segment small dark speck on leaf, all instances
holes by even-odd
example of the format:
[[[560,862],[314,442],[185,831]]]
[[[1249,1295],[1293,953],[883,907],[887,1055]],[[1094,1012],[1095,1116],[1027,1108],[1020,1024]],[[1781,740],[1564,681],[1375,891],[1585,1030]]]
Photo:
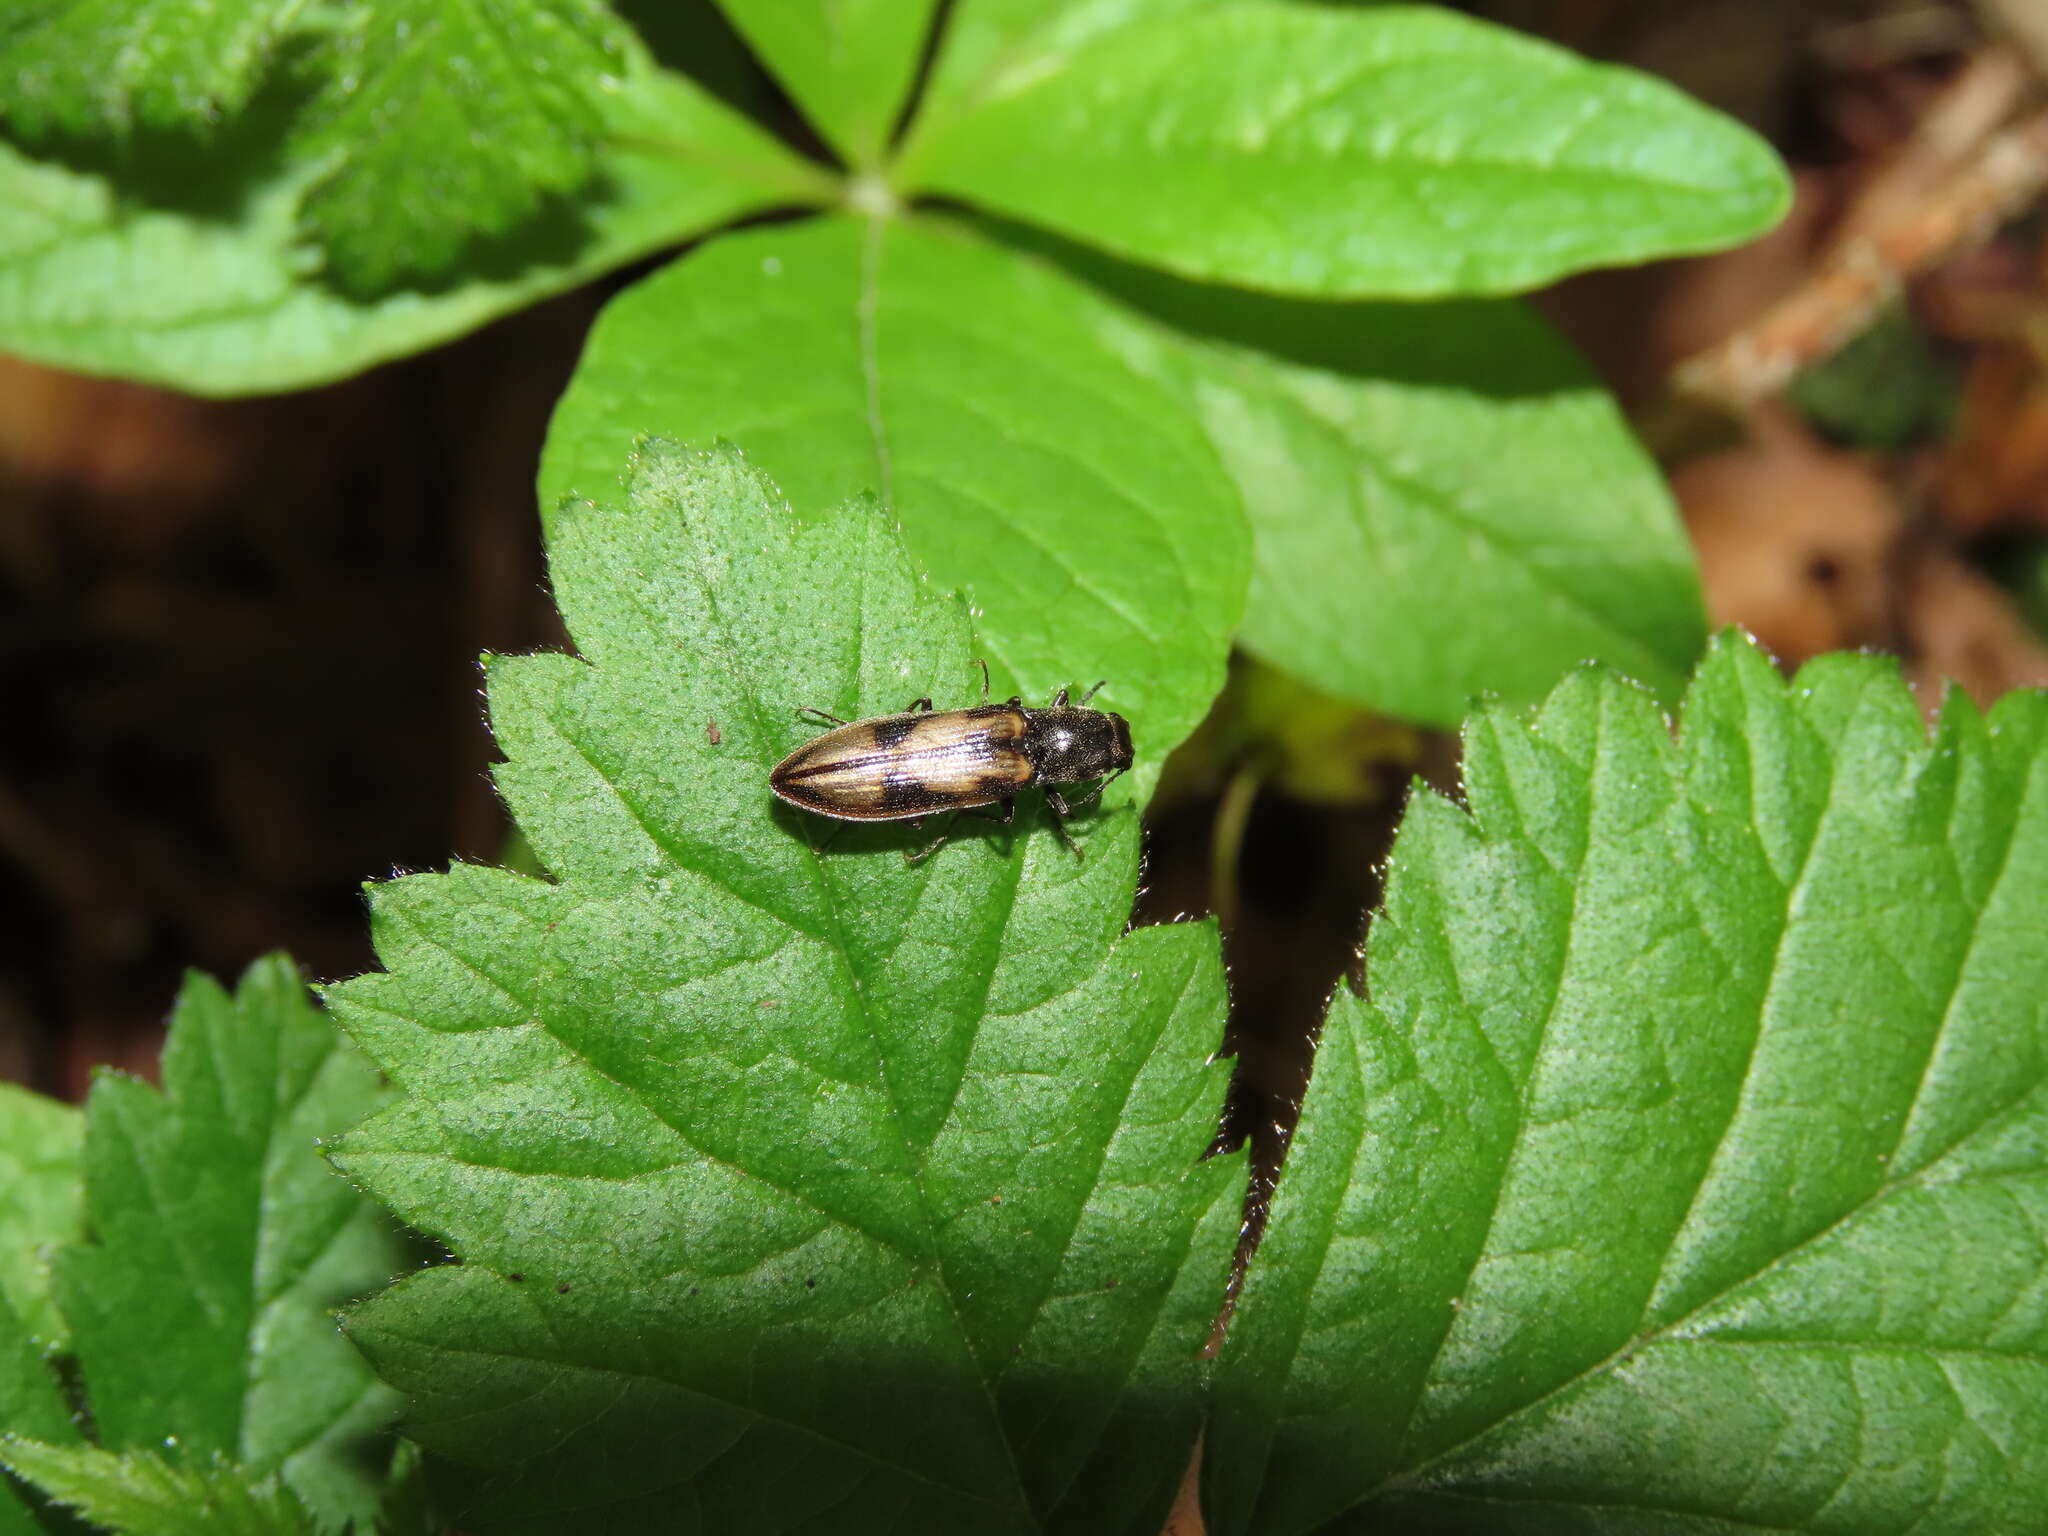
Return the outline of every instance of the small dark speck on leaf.
[[[722,733],[715,719],[707,721],[706,733],[709,744],[715,747],[722,743]]]
[[[815,1278],[807,1278],[804,1283],[806,1289],[816,1289],[817,1282]]]
[[[693,1297],[699,1294],[698,1287],[692,1286],[689,1290],[688,1294]]]
[[[515,1283],[523,1282],[524,1278],[523,1273],[513,1272],[507,1275],[507,1279]]]
[[[558,1294],[567,1294],[571,1291],[571,1287],[568,1283],[563,1283],[558,1285],[556,1289]]]
[[[1106,1282],[1104,1290],[1113,1290],[1117,1288],[1119,1282],[1116,1278],[1111,1278]]]

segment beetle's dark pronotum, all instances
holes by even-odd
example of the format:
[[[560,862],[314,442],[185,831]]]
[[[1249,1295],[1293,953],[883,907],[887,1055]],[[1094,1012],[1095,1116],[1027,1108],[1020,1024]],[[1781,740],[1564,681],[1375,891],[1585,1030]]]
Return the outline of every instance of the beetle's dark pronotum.
[[[770,774],[771,788],[782,800],[816,814],[847,821],[917,820],[928,815],[1000,805],[1002,823],[1011,821],[1018,792],[1033,785],[1042,788],[1059,837],[1078,854],[1080,850],[1064,827],[1064,818],[1093,799],[1133,764],[1129,724],[1118,714],[1086,707],[1102,684],[1095,684],[1075,706],[1063,687],[1047,708],[1026,708],[1016,696],[1003,704],[989,704],[987,664],[983,668],[983,703],[962,709],[935,711],[930,698],[919,698],[903,712],[849,723],[817,710],[803,710],[836,726],[788,755]],[[1087,795],[1070,802],[1053,786],[1097,780]],[[945,843],[943,835],[926,848],[905,854],[906,862],[917,862]]]

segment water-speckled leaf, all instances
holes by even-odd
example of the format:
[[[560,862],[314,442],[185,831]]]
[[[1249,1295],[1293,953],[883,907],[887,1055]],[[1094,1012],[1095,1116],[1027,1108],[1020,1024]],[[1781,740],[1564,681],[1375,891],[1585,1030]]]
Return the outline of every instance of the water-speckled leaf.
[[[1200,1159],[1213,1132],[1228,1067],[1206,1060],[1220,1036],[1224,990],[1213,929],[1187,925],[1122,933],[1137,873],[1137,811],[1126,783],[1075,824],[1085,859],[1057,843],[1028,795],[1013,828],[964,822],[952,843],[912,867],[901,856],[933,831],[826,823],[772,799],[767,769],[817,728],[795,705],[860,716],[960,690],[974,655],[965,609],[917,583],[889,518],[865,500],[798,522],[737,452],[647,445],[624,492],[562,516],[551,540],[552,583],[580,655],[497,659],[488,672],[503,791],[553,883],[469,865],[377,887],[373,921],[385,971],[331,990],[334,1012],[405,1090],[402,1101],[346,1138],[336,1160],[463,1261],[417,1274],[352,1314],[350,1332],[414,1405],[407,1427],[436,1455],[464,1531],[1024,1533],[1051,1530],[1156,1533],[1201,1415],[1198,1364],[1237,1232],[1242,1162]]]
[[[1533,718],[1489,709],[1466,731],[1465,810],[1419,791],[1401,831],[1369,949],[1370,1004],[1340,995],[1324,1033],[1303,1117],[1230,1332],[1206,1446],[1212,1532],[1364,1531],[1957,1533],[2040,1530],[2048,1451],[2048,696],[2015,693],[1985,717],[1954,694],[1930,739],[1891,662],[1825,657],[1788,684],[1746,643],[1714,646],[1673,733],[1648,697],[1607,675],[1579,674]]]
[[[1061,7],[1038,28],[981,25],[945,62],[933,111],[918,120],[896,176],[907,190],[943,193],[1185,275],[1304,295],[1408,297],[1516,291],[1582,268],[1731,245],[1768,227],[1787,205],[1788,180],[1769,148],[1747,130],[1641,73],[1589,64],[1549,45],[1430,6],[1337,7],[1252,3],[1229,6],[1114,4]]]
[[[978,645],[1002,685],[1040,701],[1056,687],[1104,680],[1140,732],[1142,783],[1205,712],[1218,687],[1249,570],[1248,537],[1233,486],[1184,404],[1147,374],[1145,356],[1173,343],[1060,273],[962,231],[918,222],[840,220],[748,232],[714,242],[623,294],[606,309],[552,427],[541,475],[543,507],[568,494],[609,498],[632,433],[653,431],[694,444],[729,438],[781,483],[799,511],[822,511],[861,491],[879,492],[932,581],[971,595]],[[966,701],[956,682],[941,689],[942,704]]]

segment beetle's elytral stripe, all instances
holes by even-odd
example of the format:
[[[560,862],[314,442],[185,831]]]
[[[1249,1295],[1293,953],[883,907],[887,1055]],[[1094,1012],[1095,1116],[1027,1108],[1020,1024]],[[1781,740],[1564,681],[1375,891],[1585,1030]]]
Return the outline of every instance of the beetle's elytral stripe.
[[[795,766],[782,775],[784,782],[796,782],[828,776],[853,780],[872,776],[894,778],[916,773],[920,769],[945,768],[957,772],[963,761],[977,767],[988,766],[992,754],[985,750],[963,753],[958,743],[934,748],[875,752],[831,758]],[[1029,765],[1019,755],[1018,783],[1029,778]]]

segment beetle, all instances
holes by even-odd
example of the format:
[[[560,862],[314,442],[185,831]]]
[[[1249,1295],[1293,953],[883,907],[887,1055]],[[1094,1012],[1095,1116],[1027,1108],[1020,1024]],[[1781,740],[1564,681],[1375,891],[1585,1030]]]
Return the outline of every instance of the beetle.
[[[918,821],[928,815],[1001,805],[1004,824],[1012,821],[1018,792],[1035,784],[1043,789],[1057,835],[1078,855],[1081,851],[1064,828],[1064,819],[1097,797],[1134,762],[1128,723],[1119,714],[1087,707],[1103,684],[1098,682],[1074,705],[1063,687],[1046,708],[1026,708],[1019,697],[990,705],[987,663],[977,662],[983,673],[982,704],[938,712],[929,697],[917,699],[903,712],[850,722],[817,710],[802,710],[836,726],[791,753],[770,772],[770,787],[779,798],[804,810],[842,821]],[[1070,803],[1054,786],[1092,779],[1098,781],[1087,795]],[[915,863],[944,845],[944,835],[919,852],[905,851],[906,862]]]

